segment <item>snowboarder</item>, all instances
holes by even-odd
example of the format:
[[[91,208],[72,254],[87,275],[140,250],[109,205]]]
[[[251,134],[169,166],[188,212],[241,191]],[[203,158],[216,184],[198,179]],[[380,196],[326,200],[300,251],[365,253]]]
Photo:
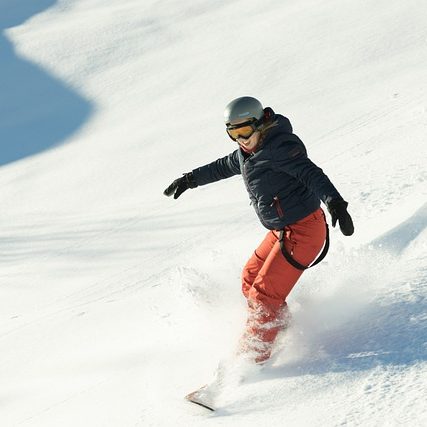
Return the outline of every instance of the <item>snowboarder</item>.
[[[329,235],[325,216],[319,202],[324,202],[331,216],[333,228],[338,222],[343,235],[350,236],[354,231],[352,219],[347,210],[348,204],[341,196],[323,171],[309,159],[304,144],[294,133],[289,119],[274,112],[270,107],[264,108],[258,100],[252,97],[240,97],[229,103],[224,112],[226,129],[229,137],[238,144],[238,148],[230,154],[211,163],[195,169],[172,182],[163,194],[177,199],[184,191],[236,175],[241,174],[253,206],[261,222],[269,231],[262,242],[249,259],[242,272],[242,291],[248,302],[248,318],[245,331],[240,342],[239,352],[258,363],[266,361],[270,356],[273,344],[278,333],[288,322],[286,298],[305,269],[321,260],[326,254],[329,242]]]

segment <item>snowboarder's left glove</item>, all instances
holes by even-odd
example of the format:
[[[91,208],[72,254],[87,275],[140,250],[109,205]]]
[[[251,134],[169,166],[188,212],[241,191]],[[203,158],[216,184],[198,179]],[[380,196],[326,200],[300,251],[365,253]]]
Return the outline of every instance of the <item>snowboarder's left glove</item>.
[[[182,175],[184,176],[173,181],[171,185],[170,185],[165,189],[163,195],[170,196],[174,195],[174,199],[176,199],[185,191],[190,188],[195,188],[198,186],[194,178],[192,172]]]
[[[343,200],[335,199],[327,202],[327,206],[328,210],[331,215],[332,219],[332,226],[335,227],[338,220],[341,231],[345,236],[351,236],[354,232],[354,227],[352,219],[350,215],[347,210],[348,203]]]

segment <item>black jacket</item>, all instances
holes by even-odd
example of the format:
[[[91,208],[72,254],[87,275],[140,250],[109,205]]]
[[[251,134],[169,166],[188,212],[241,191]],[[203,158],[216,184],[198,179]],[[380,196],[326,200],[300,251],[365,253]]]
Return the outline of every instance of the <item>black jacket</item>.
[[[325,204],[334,199],[343,199],[325,174],[307,156],[306,148],[300,139],[293,133],[291,124],[286,117],[279,115],[274,115],[279,124],[269,130],[260,147],[255,153],[248,155],[239,148],[227,156],[192,171],[196,185],[203,185],[236,175],[241,174],[253,206],[261,222],[267,229],[278,230],[303,218],[319,208],[321,199]]]

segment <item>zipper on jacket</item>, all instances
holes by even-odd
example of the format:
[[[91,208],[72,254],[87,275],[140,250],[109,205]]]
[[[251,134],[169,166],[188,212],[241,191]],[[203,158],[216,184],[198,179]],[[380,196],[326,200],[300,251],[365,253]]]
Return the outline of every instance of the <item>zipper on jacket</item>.
[[[285,215],[284,214],[283,210],[280,204],[280,200],[278,196],[275,196],[273,199],[273,201],[270,206],[273,207],[275,207],[280,218],[281,218]]]
[[[243,161],[243,171],[242,176],[246,185],[246,187],[248,191],[257,202],[257,199],[250,188],[249,183],[249,181],[247,175],[246,166],[246,162],[251,158],[249,157]]]
[[[258,200],[250,188],[246,170],[247,166],[247,162],[250,160],[253,155],[252,153],[252,155],[245,159],[244,158],[243,165],[242,176],[246,186],[247,190],[252,197],[254,198],[255,202],[255,204],[251,199],[251,204],[253,205],[262,225],[267,229],[271,229],[271,227],[264,220],[259,210],[258,204]]]

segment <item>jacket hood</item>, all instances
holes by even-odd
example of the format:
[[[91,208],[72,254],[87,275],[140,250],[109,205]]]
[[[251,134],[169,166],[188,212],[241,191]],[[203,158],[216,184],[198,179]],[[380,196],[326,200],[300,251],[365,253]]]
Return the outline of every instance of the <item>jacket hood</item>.
[[[284,133],[288,133],[292,134],[293,133],[293,129],[291,124],[288,118],[283,116],[279,114],[276,114],[275,116],[276,120],[277,118],[278,124],[277,130]]]
[[[271,124],[267,127],[264,138],[264,143],[279,134],[293,134],[293,129],[291,124],[288,118],[280,114],[275,114],[271,108],[267,107],[266,109],[270,113],[272,118],[271,120]]]

